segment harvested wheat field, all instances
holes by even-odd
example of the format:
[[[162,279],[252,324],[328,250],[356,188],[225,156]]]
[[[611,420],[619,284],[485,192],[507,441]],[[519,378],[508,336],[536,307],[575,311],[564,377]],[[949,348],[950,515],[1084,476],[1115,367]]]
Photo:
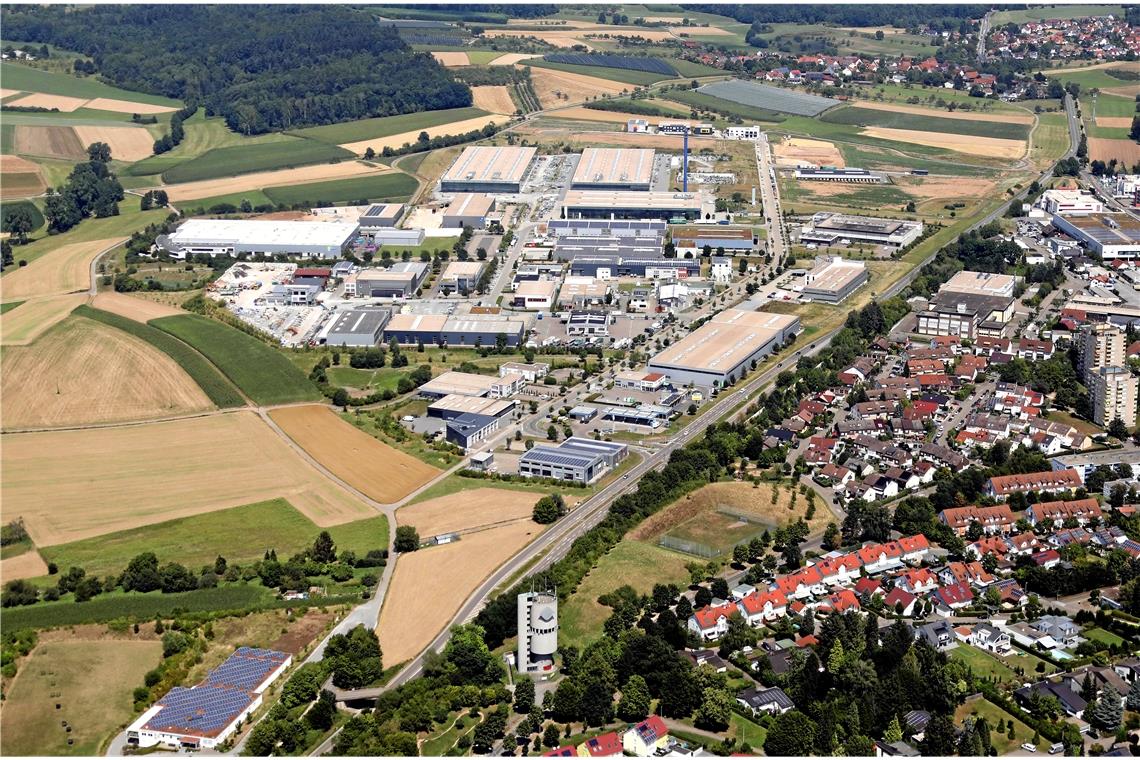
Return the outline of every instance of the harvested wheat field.
[[[72,127],[58,126],[16,125],[14,131],[14,152],[28,155],[67,159],[80,159],[86,157],[86,149],[77,136]]]
[[[491,113],[508,115],[514,114],[517,109],[510,96],[510,88],[504,85],[496,86],[480,86],[472,87],[473,103],[475,107]]]
[[[384,147],[399,148],[406,143],[415,143],[421,132],[426,132],[430,138],[447,135],[458,135],[482,128],[491,123],[504,123],[504,116],[492,114],[442,125],[433,126],[418,130],[414,130],[385,137],[369,139],[341,145],[341,147],[362,155],[370,146],[379,154]]]
[[[110,291],[99,292],[91,304],[95,308],[110,312],[140,322],[145,323],[153,319],[170,316],[174,316],[187,313],[181,309],[141,297]]]
[[[1131,98],[1137,95],[1140,95],[1140,84],[1134,84],[1115,87],[1104,88],[1102,92],[1122,97]]]
[[[467,52],[431,52],[431,55],[442,65],[446,67],[454,67],[471,65]]]
[[[496,488],[477,488],[421,502],[397,510],[397,522],[402,525],[413,525],[424,538],[444,533],[467,530],[503,522],[531,518],[534,505],[541,498],[539,494]]]
[[[492,572],[540,534],[544,527],[529,521],[519,522],[465,535],[455,542],[400,555],[379,616],[377,631],[386,662],[397,663],[413,658],[421,652],[437,634],[449,625],[463,603]]]
[[[778,167],[796,167],[801,165],[805,162],[817,166],[824,166],[845,167],[845,161],[843,155],[833,143],[825,141],[804,138],[790,137],[772,144],[773,151]]]
[[[21,91],[12,89],[0,88],[0,100],[7,98],[11,96],[19,94]]]
[[[909,194],[923,200],[931,200],[961,198],[973,200],[990,196],[997,189],[997,182],[989,179],[965,177],[924,177],[902,176],[893,178],[894,183]]]
[[[63,112],[72,112],[82,107],[87,103],[87,99],[41,93],[31,93],[6,104],[10,106],[54,109]]]
[[[46,188],[46,184],[40,172],[40,167],[33,162],[18,156],[8,155],[0,155],[0,198],[22,198],[41,194]]]
[[[683,146],[683,137],[679,135],[651,135],[620,132],[576,132],[568,135],[568,141],[575,145],[592,146],[611,146],[622,147],[627,146],[643,148],[672,149],[681,150]],[[711,138],[689,138],[690,149],[697,150],[705,146],[712,146],[716,141]]]
[[[7,520],[22,518],[37,547],[51,546],[169,520],[282,497],[319,526],[330,526],[374,516],[377,512],[321,474],[252,411],[242,411],[170,421],[113,427],[5,435],[0,459],[6,476],[0,488]]]
[[[168,356],[141,340],[122,331],[82,317],[70,317],[30,345],[6,348],[0,361],[0,415],[5,430],[70,426],[162,417],[211,409],[213,405],[197,383]]]
[[[146,115],[172,112],[179,109],[173,107],[107,98],[95,98],[86,102],[85,107],[91,109],[134,114]]]
[[[950,150],[977,157],[1004,158],[1020,158],[1025,152],[1027,143],[1023,140],[1016,140],[965,135],[955,135],[915,130],[875,127],[861,129],[861,134],[868,136],[897,142],[908,143]]]
[[[357,161],[348,160],[335,163],[244,174],[238,176],[174,184],[162,187],[172,201],[186,201],[254,190],[269,187],[294,185],[317,181],[384,173],[392,171],[386,168],[379,169]]]
[[[441,473],[438,469],[384,443],[341,419],[327,407],[319,405],[304,405],[275,409],[269,413],[272,420],[295,442],[324,467],[372,499],[384,503],[397,502]]]
[[[1088,156],[1090,160],[1099,160],[1107,162],[1114,158],[1126,166],[1132,166],[1140,161],[1140,144],[1128,139],[1114,139],[1090,137],[1088,141]]]
[[[512,65],[522,61],[537,57],[541,57],[541,54],[510,53],[506,53],[492,60],[488,65],[496,66],[505,65]]]
[[[90,267],[92,260],[102,252],[121,244],[126,238],[106,239],[73,243],[62,246],[33,261],[25,267],[20,268],[0,280],[0,292],[4,301],[33,297],[72,293],[86,290],[91,286]]]
[[[542,31],[501,29],[489,29],[484,32],[484,36],[493,37],[534,38],[551,45],[555,47],[568,48],[578,45],[582,45],[589,51],[594,49],[584,37],[584,32],[580,30],[568,30],[547,32]]]
[[[680,25],[667,27],[668,32],[675,36],[687,35],[696,37],[713,36],[731,36],[733,33],[718,27],[712,26],[686,26]]]
[[[596,77],[536,67],[531,67],[531,76],[534,90],[543,108],[584,101],[590,97],[605,94],[616,94],[630,89],[632,86]],[[569,96],[569,101],[559,97],[559,94]]]
[[[89,145],[96,142],[104,142],[110,146],[112,158],[132,162],[140,160],[153,154],[154,138],[146,129],[140,127],[118,126],[75,126],[74,130],[83,145]]]
[[[985,121],[1002,123],[1033,124],[1034,116],[1026,112],[998,113],[979,111],[953,110],[928,108],[921,106],[858,100],[852,103],[855,107],[892,112],[905,113],[941,118],[972,121]]]
[[[60,322],[78,306],[86,301],[87,294],[74,294],[29,300],[0,317],[0,345],[9,346],[30,344],[49,329]],[[19,299],[5,299],[9,301]]]
[[[38,577],[48,575],[48,567],[37,551],[25,551],[19,555],[0,560],[0,582],[5,583],[13,580]]]
[[[1112,117],[1098,116],[1095,121],[1096,126],[1106,128],[1130,129],[1132,122],[1132,117]]]

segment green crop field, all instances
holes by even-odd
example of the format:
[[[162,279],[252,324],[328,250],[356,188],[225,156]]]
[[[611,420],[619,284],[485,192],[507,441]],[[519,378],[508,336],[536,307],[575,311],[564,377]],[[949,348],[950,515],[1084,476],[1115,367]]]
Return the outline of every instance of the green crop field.
[[[1069,134],[1067,117],[1063,114],[1057,113],[1039,114],[1038,125],[1033,133],[1032,157],[1037,160],[1054,162],[1060,159],[1067,151],[1069,147]]]
[[[248,201],[254,207],[262,205],[272,205],[273,201],[260,189],[249,190],[187,201],[179,203],[180,210],[189,214],[194,212],[204,213],[214,206],[221,204],[229,204],[240,208],[243,201]]]
[[[948,119],[939,117],[871,109],[850,106],[831,110],[820,117],[825,122],[858,126],[871,126],[952,134],[963,134],[984,137],[1018,140],[1026,139],[1029,125],[978,120]]]
[[[992,18],[992,24],[995,28],[1008,23],[1015,23],[1019,24],[1034,20],[1057,19],[1071,19],[1112,14],[1119,17],[1123,15],[1123,7],[1119,5],[1047,5],[1020,10],[1000,11],[995,13]]]
[[[642,86],[676,78],[665,74],[607,67],[557,63],[550,62],[535,58],[523,62],[524,65],[575,73],[628,84]]]
[[[1094,110],[1097,117],[1131,117],[1140,113],[1137,102],[1132,98],[1127,98],[1105,93],[1099,93],[1095,99],[1086,106],[1091,115]]]
[[[105,311],[82,305],[74,313],[98,321],[126,332],[145,341],[172,358],[202,389],[214,404],[220,408],[244,407],[245,400],[231,382],[213,365],[200,354],[185,343],[154,327]]]
[[[168,183],[177,183],[219,178],[249,173],[289,168],[355,158],[354,154],[340,147],[312,140],[298,138],[283,141],[216,148],[163,172],[163,180]]]
[[[662,94],[663,98],[689,106],[712,111],[731,117],[736,116],[748,121],[755,121],[773,123],[779,123],[785,120],[785,116],[772,111],[726,100],[721,98],[691,90],[670,90]]]
[[[0,75],[4,88],[32,92],[39,92],[81,98],[106,98],[131,101],[174,108],[181,108],[181,102],[169,98],[121,89],[107,85],[93,78],[78,78],[64,74],[45,71],[17,63],[5,61],[0,64]]]
[[[330,144],[341,144],[379,138],[475,118],[487,115],[485,111],[472,107],[467,107],[405,114],[386,117],[373,118],[296,130],[292,134]]]
[[[184,140],[177,146],[163,154],[149,157],[133,164],[127,169],[126,173],[133,176],[144,176],[160,174],[214,149],[233,146],[250,146],[291,140],[290,136],[280,133],[271,133],[253,136],[244,136],[229,129],[221,117],[206,118],[204,109],[199,109],[197,113],[184,121]]]
[[[258,339],[226,324],[198,315],[179,315],[152,320],[150,324],[188,343],[208,358],[239,388],[256,403],[262,405],[317,400],[322,397],[316,387],[283,355]]]
[[[314,204],[320,201],[332,203],[365,199],[375,202],[382,201],[404,201],[418,189],[418,182],[412,176],[402,173],[392,173],[286,186],[265,188],[264,193],[272,202],[289,205],[300,203]]]
[[[0,124],[0,153],[11,155],[15,154],[14,144],[15,125],[10,123],[5,119],[4,123]]]
[[[21,299],[17,301],[13,301],[7,302],[0,304],[0,315],[12,310],[24,303]]]
[[[1102,68],[1079,71],[1071,71],[1058,73],[1044,72],[1047,76],[1065,83],[1073,82],[1079,84],[1082,90],[1081,97],[1083,103],[1088,97],[1083,91],[1094,88],[1103,89],[1114,88],[1137,84],[1137,80],[1130,80],[1116,77],[1111,74],[1114,68],[1124,69],[1128,64],[1120,61],[1119,67]]]
[[[147,551],[154,552],[161,563],[172,561],[180,563],[195,571],[203,565],[213,565],[215,558],[222,555],[232,565],[259,561],[267,550],[274,549],[283,559],[309,547],[322,529],[296,510],[284,498],[267,501],[159,523],[61,545],[44,548],[42,555],[62,569],[81,566],[90,575],[106,576],[120,574],[134,556]],[[386,517],[378,516],[327,528],[339,551],[350,550],[361,558],[372,549],[386,549],[388,545],[388,529]]]

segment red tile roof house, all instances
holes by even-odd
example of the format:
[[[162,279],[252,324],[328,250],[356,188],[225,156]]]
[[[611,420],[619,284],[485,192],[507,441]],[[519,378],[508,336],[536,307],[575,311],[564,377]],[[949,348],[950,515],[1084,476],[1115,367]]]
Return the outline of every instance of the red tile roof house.
[[[1024,554],[1031,553],[1039,547],[1040,543],[1035,534],[1031,532],[1026,532],[1009,538],[1010,549],[1010,553],[1015,554]]]
[[[869,574],[873,574],[897,567],[902,564],[902,549],[894,542],[886,544],[871,544],[858,549],[856,554],[863,563],[864,571]]]
[[[967,546],[967,552],[973,557],[978,560],[982,559],[988,554],[993,554],[999,559],[1003,558],[1010,551],[1010,546],[1005,538],[994,536],[986,536],[972,543]]]
[[[985,534],[1008,533],[1014,531],[1016,520],[1008,505],[1003,504],[987,507],[970,506],[943,510],[938,516],[939,521],[951,528],[960,536],[965,536],[972,522],[978,522]]]
[[[710,606],[694,611],[688,622],[688,628],[704,640],[716,640],[728,631],[728,618],[738,610],[733,602],[714,607]]]
[[[742,616],[747,623],[754,627],[759,627],[786,614],[787,606],[787,599],[784,594],[778,591],[755,591],[743,597],[737,604]]]
[[[912,616],[918,599],[915,595],[901,588],[895,587],[883,600],[885,608],[907,617]]]
[[[903,561],[912,564],[921,562],[930,549],[930,545],[925,535],[921,534],[903,537],[892,543],[896,544],[901,548]]]
[[[972,603],[974,595],[969,586],[963,583],[957,583],[941,587],[933,593],[932,598],[936,605],[937,613],[944,617],[949,617],[952,611],[966,607]]]
[[[987,482],[986,493],[997,498],[1004,498],[1014,493],[1045,492],[1061,491],[1075,489],[1082,486],[1082,479],[1075,469],[1070,469],[993,477]]]
[[[861,576],[861,563],[858,557],[852,553],[841,557],[820,560],[814,564],[826,584],[833,586],[838,585],[848,585]]]
[[[939,586],[938,580],[933,572],[925,568],[909,570],[896,579],[896,588],[901,588],[915,594],[924,594],[934,590]]]
[[[862,596],[866,595],[868,598],[878,593],[882,593],[881,581],[867,577],[863,577],[856,582],[853,588],[856,594]]]
[[[1060,554],[1054,549],[1049,549],[1031,555],[1031,559],[1038,565],[1047,569],[1051,568],[1058,564],[1061,560]]]
[[[579,753],[584,752],[587,757],[607,757],[620,756],[622,752],[622,744],[621,737],[615,732],[609,732],[587,740],[579,746]]]
[[[943,584],[949,585],[960,584],[969,584],[980,588],[988,585],[996,580],[982,566],[980,562],[952,562],[940,571],[939,577]]]
[[[1075,520],[1080,527],[1095,519],[1102,517],[1102,510],[1096,499],[1091,497],[1085,499],[1070,501],[1055,501],[1039,503],[1030,506],[1027,512],[1027,518],[1032,526],[1042,524],[1046,527],[1057,528],[1062,527],[1065,521],[1071,518]]]
[[[852,590],[845,589],[834,593],[829,596],[820,603],[817,609],[821,612],[826,613],[842,613],[852,610],[861,611],[861,607],[858,598]]]
[[[855,478],[855,474],[845,467],[833,463],[829,463],[822,468],[820,474],[831,479],[835,487],[840,487]]]

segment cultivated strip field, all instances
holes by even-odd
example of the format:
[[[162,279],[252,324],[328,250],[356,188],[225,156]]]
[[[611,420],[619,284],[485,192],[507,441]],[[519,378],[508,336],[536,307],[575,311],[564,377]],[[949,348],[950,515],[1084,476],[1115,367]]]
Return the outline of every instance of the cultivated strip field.
[[[542,527],[530,521],[520,521],[509,525],[465,535],[455,542],[400,555],[380,613],[377,631],[386,662],[400,662],[416,656],[453,618],[464,601],[489,574],[540,534]]]
[[[631,119],[642,119],[651,118],[644,115],[624,112],[599,110],[582,107],[571,107],[548,113],[549,118],[568,119],[597,122],[624,124]]]
[[[454,67],[471,65],[467,52],[448,52],[432,52],[431,55],[442,65],[446,67]]]
[[[108,428],[5,435],[0,457],[5,473],[1,491],[7,520],[22,517],[35,544],[45,547],[183,517],[282,497],[322,528],[376,515],[374,511],[313,468],[253,412],[243,411],[181,420]]]
[[[8,346],[29,344],[53,326],[63,320],[74,309],[86,300],[86,294],[74,294],[28,300],[15,309],[6,313],[0,321],[0,345]],[[7,301],[18,300],[4,296]],[[7,277],[0,281],[1,287]]]
[[[45,126],[16,124],[14,128],[13,149],[16,153],[53,158],[70,159],[80,159],[86,157],[86,146],[81,143],[73,128],[66,126]]]
[[[269,413],[272,420],[299,446],[330,471],[371,498],[382,503],[397,502],[439,474],[439,470],[407,454],[389,446],[341,419],[327,407],[319,405],[278,408]]]
[[[984,137],[881,127],[866,127],[859,132],[864,135],[893,141],[946,149],[972,156],[999,158],[1020,158],[1026,151],[1026,141]]]
[[[510,96],[510,88],[504,85],[495,85],[493,86],[478,86],[472,88],[473,102],[474,106],[494,114],[500,114],[509,115],[515,112],[516,108]]]
[[[592,76],[538,67],[531,67],[531,76],[534,90],[538,97],[541,105],[545,108],[559,105],[583,102],[588,98],[603,94],[615,94],[632,89],[632,86]]]
[[[124,113],[146,115],[166,113],[178,110],[173,107],[102,97],[86,101],[85,108]]]
[[[540,497],[534,493],[494,488],[477,488],[421,502],[397,510],[397,523],[414,526],[423,538],[450,532],[466,530],[511,520],[530,519],[535,504]]]
[[[109,145],[113,159],[135,162],[153,154],[154,137],[145,129],[140,127],[120,126],[77,126],[73,128],[82,145],[86,146],[96,142],[103,142]]]
[[[498,66],[499,65],[512,65],[531,58],[541,57],[541,54],[517,53],[508,53],[500,56],[491,61],[488,65]]]
[[[22,198],[41,194],[46,188],[46,184],[40,172],[40,167],[36,164],[21,157],[9,155],[0,155],[0,198]]]
[[[95,308],[113,313],[141,323],[145,323],[152,319],[185,314],[183,310],[168,305],[144,298],[111,291],[104,291],[95,296],[91,305]]]
[[[37,551],[27,551],[19,555],[0,560],[0,577],[5,583],[12,580],[40,577],[48,574],[48,566]]]
[[[7,348],[0,361],[0,394],[4,429],[55,427],[143,419],[193,412],[213,408],[205,393],[172,359],[138,338],[100,323],[80,317],[70,317],[28,346]]]
[[[61,112],[72,112],[82,107],[87,103],[87,99],[58,95],[53,95],[41,93],[30,93],[7,104],[8,106],[54,109]]]
[[[1140,144],[1128,139],[1117,139],[1090,137],[1088,141],[1088,154],[1090,160],[1099,160],[1107,162],[1114,158],[1126,166],[1131,166],[1140,161]]]
[[[3,300],[7,301],[33,297],[73,293],[87,290],[91,285],[90,266],[93,259],[100,253],[124,242],[125,238],[110,238],[68,244],[46,254],[0,279],[0,292]]]
[[[20,93],[21,91],[12,89],[0,88],[0,100]]]
[[[357,161],[344,161],[332,164],[321,164],[297,168],[245,174],[238,176],[168,185],[163,187],[172,201],[187,201],[260,189],[267,187],[301,184],[310,182],[390,172],[387,168],[376,168]]]
[[[1123,117],[1097,116],[1095,122],[1098,127],[1113,128],[1128,129],[1132,126],[1132,117]]]
[[[795,137],[789,137],[772,144],[773,151],[778,167],[796,167],[805,162],[820,166],[846,167],[844,157],[834,144],[826,141]]]
[[[504,119],[501,115],[490,114],[461,121],[410,131],[388,136],[347,143],[339,146],[358,154],[362,154],[370,147],[379,154],[386,146],[396,150],[406,143],[415,143],[422,132],[426,132],[429,138],[447,135],[458,135],[482,128],[491,123],[503,123]]]
[[[1033,123],[1033,115],[1028,113],[996,113],[977,111],[934,109],[913,105],[908,105],[870,101],[857,101],[851,104],[859,108],[901,113],[932,117],[972,121],[988,121],[1000,123],[1025,124],[1029,125]]]

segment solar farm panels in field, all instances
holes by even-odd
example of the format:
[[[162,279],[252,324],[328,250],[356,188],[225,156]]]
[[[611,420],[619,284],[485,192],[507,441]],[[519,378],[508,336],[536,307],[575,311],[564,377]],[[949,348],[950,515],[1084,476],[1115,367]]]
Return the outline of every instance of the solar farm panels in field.
[[[713,83],[698,88],[698,92],[740,104],[788,114],[804,116],[814,116],[839,103],[834,99],[742,80],[735,79],[727,81]]]
[[[565,64],[602,67],[650,72],[674,77],[677,73],[673,67],[663,60],[656,58],[623,56],[599,54],[549,54],[543,57],[548,62]]]

